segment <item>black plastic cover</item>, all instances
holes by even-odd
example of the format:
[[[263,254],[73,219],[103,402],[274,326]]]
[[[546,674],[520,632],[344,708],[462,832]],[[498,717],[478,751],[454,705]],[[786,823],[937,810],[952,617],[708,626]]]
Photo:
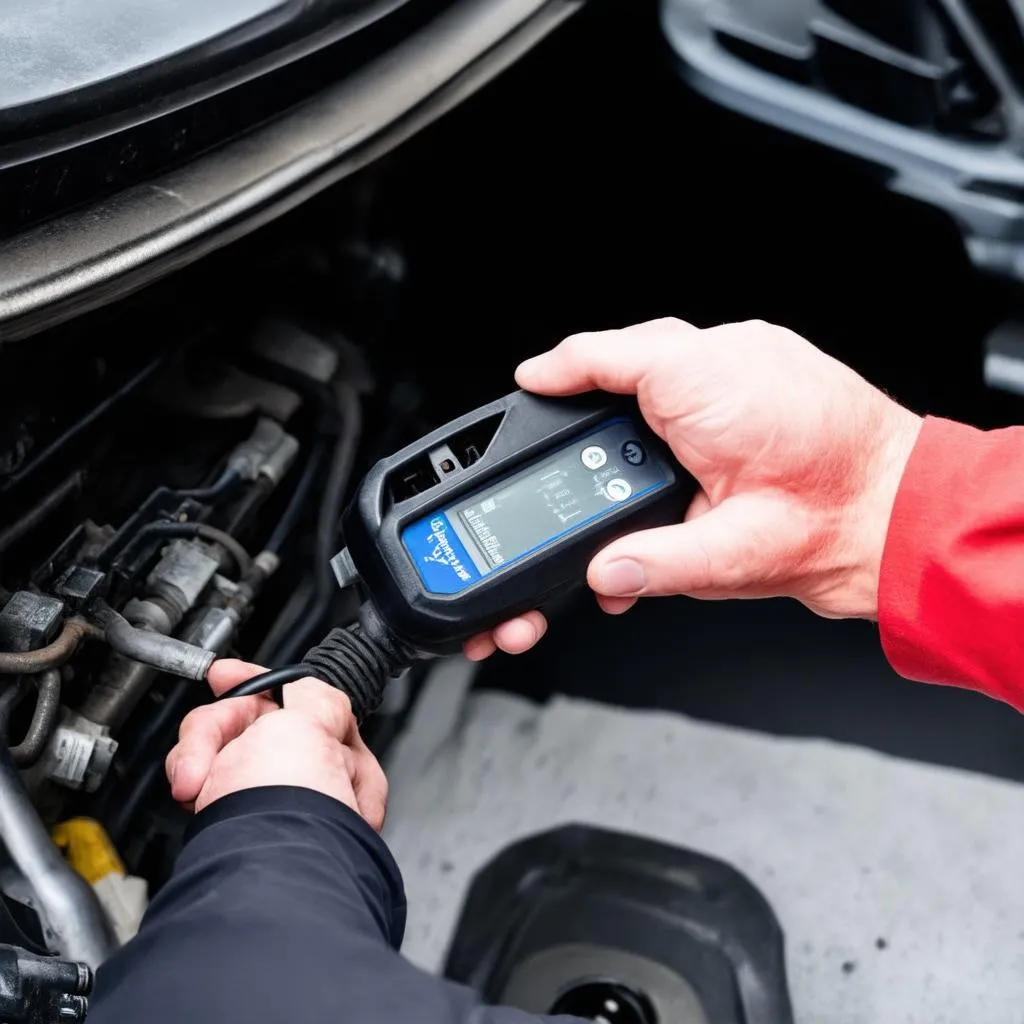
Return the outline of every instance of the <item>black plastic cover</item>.
[[[758,889],[735,868],[705,855],[642,838],[576,825],[533,836],[506,849],[480,871],[472,883],[447,959],[445,976],[477,989],[489,1003],[506,1003],[533,1013],[547,1013],[572,990],[595,981],[622,986],[653,1011],[647,1017],[664,1024],[682,1020],[693,1024],[791,1024],[793,1018],[786,979],[783,934],[772,909]]]
[[[377,464],[366,477],[342,521],[345,544],[364,591],[396,639],[420,651],[442,653],[457,650],[461,641],[510,617],[546,603],[584,582],[587,566],[593,555],[615,537],[640,529],[678,522],[697,485],[678,465],[664,444],[645,427],[635,403],[597,392],[574,398],[543,398],[518,391],[465,415]],[[675,475],[672,483],[623,506],[621,514],[612,515],[548,545],[542,557],[527,556],[455,595],[427,593],[401,542],[402,527],[474,491],[487,482],[546,454],[621,412],[636,422],[639,440]],[[478,460],[451,477],[409,497],[392,498],[392,488],[431,451],[498,417],[500,421],[493,438]]]

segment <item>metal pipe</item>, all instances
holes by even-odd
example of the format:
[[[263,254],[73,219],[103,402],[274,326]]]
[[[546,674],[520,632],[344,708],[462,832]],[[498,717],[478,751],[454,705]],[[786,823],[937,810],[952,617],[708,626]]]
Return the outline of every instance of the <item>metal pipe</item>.
[[[82,703],[77,709],[84,718],[98,725],[107,727],[112,733],[116,733],[130,716],[132,712],[158,675],[157,669],[117,653],[113,653]]]
[[[18,744],[11,747],[10,752],[14,764],[21,769],[30,767],[37,762],[56,726],[59,713],[62,681],[60,669],[52,669],[38,676],[38,692],[35,707],[29,727],[23,740]]]
[[[123,616],[108,607],[101,609],[99,617],[104,629],[104,636],[113,649],[126,657],[170,674],[200,681],[205,680],[209,668],[216,656],[211,652],[164,634],[134,627]]]
[[[72,617],[67,620],[59,636],[46,647],[24,652],[0,652],[0,674],[33,675],[59,667],[69,660],[82,640],[87,636],[95,637],[101,634],[87,621],[78,617]]]
[[[68,865],[48,834],[25,789],[5,742],[0,742],[0,837],[9,855],[34,892],[45,924],[55,937],[58,952],[68,959],[82,961],[95,969],[115,951],[118,944],[113,930],[92,887]],[[6,738],[11,710],[18,698],[20,687],[12,686],[0,697],[0,736]]]

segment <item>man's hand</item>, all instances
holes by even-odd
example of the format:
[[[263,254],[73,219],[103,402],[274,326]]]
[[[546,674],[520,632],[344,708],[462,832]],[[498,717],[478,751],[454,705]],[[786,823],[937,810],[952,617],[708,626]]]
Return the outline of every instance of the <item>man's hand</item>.
[[[516,375],[521,388],[544,395],[571,395],[595,389],[636,396],[645,419],[702,487],[681,524],[632,534],[610,544],[590,562],[588,581],[606,612],[625,612],[641,596],[684,594],[702,598],[790,596],[824,616],[876,618],[879,571],[888,524],[900,479],[922,424],[920,418],[901,407],[849,369],[788,330],[756,321],[700,330],[682,321],[666,319],[619,330],[572,336],[550,351],[521,364]],[[533,613],[466,642],[466,654],[473,659],[485,658],[498,646],[514,654],[526,649],[544,633],[543,617]]]
[[[382,769],[360,736],[347,696],[322,682],[308,678],[285,686],[283,709],[263,695],[231,699],[194,709],[182,722],[178,743],[168,756],[166,766],[174,799],[199,811],[221,797],[244,789],[278,785],[300,786],[331,796],[358,812],[378,832],[383,825],[388,786]],[[240,661],[222,660],[213,664],[208,678],[215,693],[220,694],[264,669]]]

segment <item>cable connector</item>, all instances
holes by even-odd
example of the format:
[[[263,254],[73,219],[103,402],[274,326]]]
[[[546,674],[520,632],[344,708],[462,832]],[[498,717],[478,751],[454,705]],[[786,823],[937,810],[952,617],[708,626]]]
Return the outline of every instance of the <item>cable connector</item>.
[[[421,657],[418,653],[395,642],[381,622],[372,606],[364,605],[360,613],[360,621],[344,628],[333,629],[322,642],[306,653],[302,663],[273,670],[251,678],[223,694],[219,699],[226,699],[277,690],[284,685],[311,676],[329,684],[349,696],[354,716],[360,724],[380,706],[387,683]]]
[[[311,669],[310,674],[326,682],[345,693],[349,697],[355,717],[360,724],[381,705],[386,684],[410,663],[394,648],[389,648],[365,633],[359,623],[349,627],[333,629],[321,643],[307,652],[302,663]]]

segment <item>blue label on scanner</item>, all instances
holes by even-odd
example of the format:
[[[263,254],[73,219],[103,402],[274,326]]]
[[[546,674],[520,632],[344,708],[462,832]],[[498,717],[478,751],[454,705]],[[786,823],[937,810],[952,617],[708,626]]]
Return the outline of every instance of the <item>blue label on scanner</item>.
[[[441,511],[426,519],[421,520],[406,528],[402,534],[403,543],[415,565],[428,591],[441,594],[457,593],[481,578],[481,574],[475,566],[462,542],[453,529],[447,515]]]

